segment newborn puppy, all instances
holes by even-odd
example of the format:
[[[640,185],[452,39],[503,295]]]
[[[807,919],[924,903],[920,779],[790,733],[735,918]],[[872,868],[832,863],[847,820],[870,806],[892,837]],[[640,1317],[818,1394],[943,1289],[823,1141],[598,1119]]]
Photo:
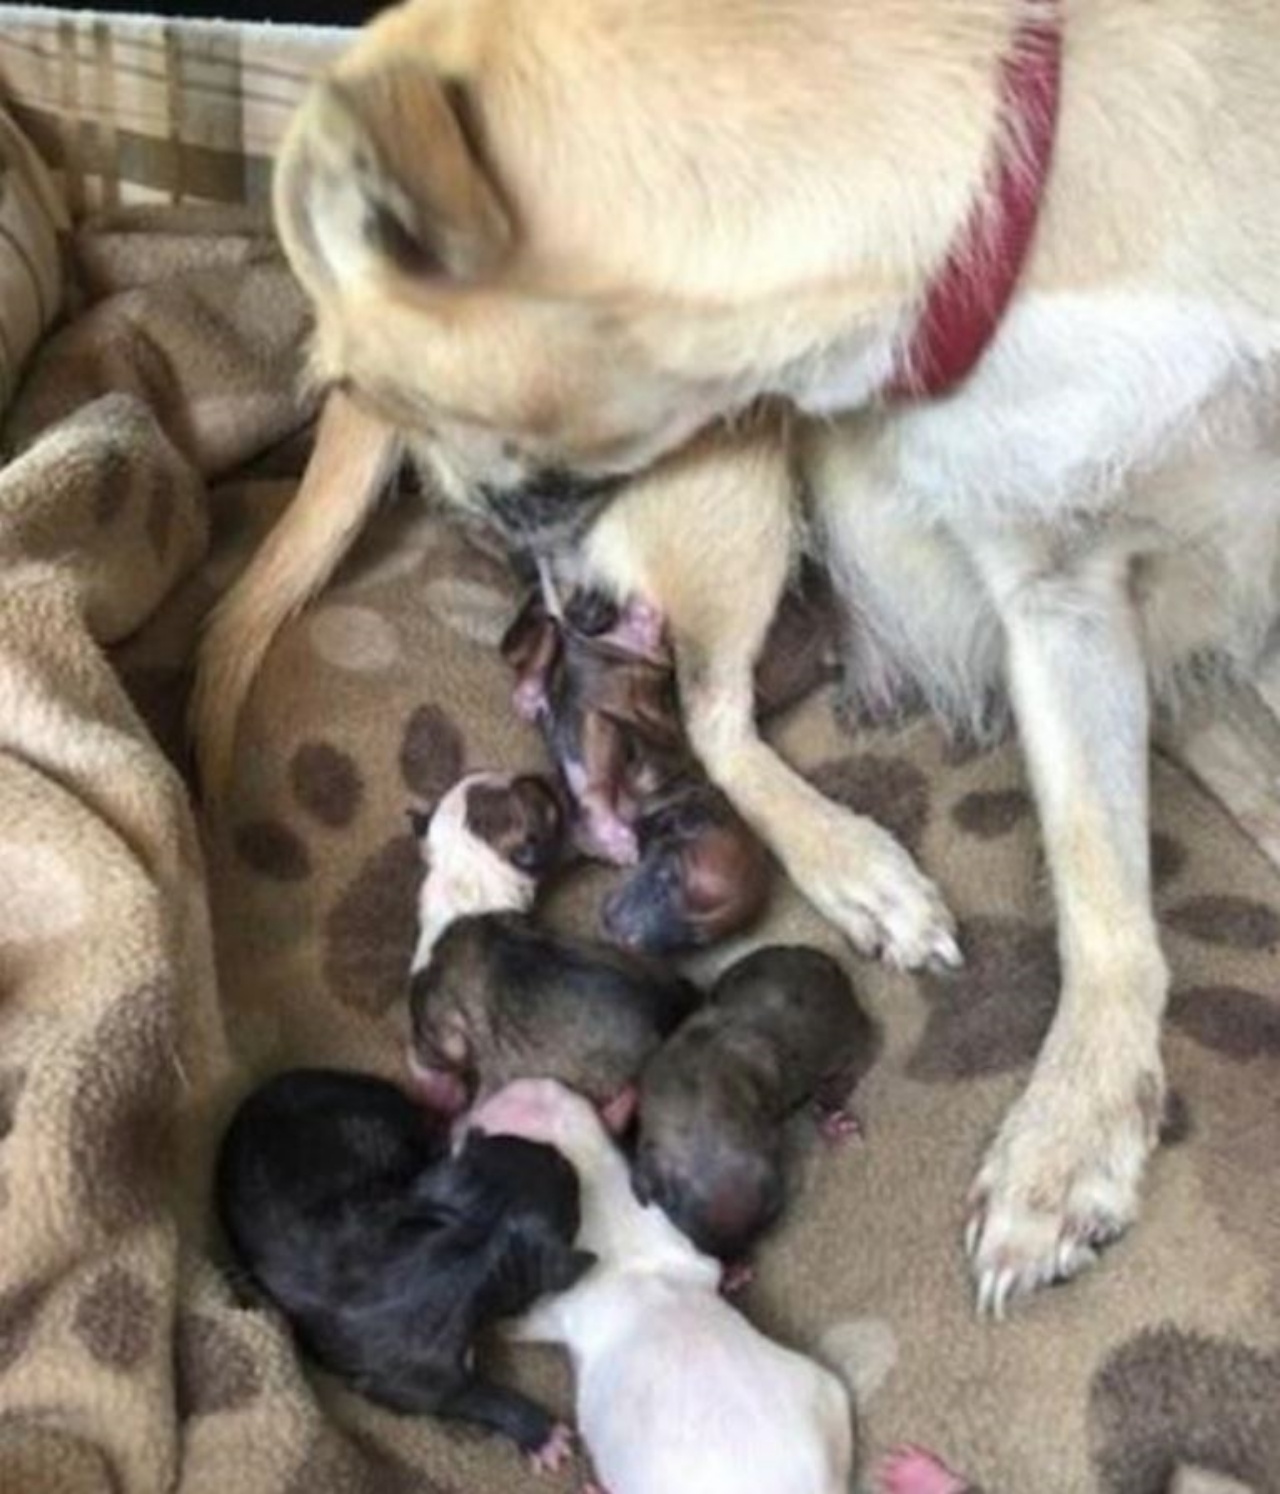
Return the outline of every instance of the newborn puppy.
[[[541,1467],[555,1465],[567,1452],[567,1433],[538,1405],[485,1379],[473,1369],[473,1343],[480,1330],[497,1319],[519,1313],[545,1292],[565,1290],[583,1274],[591,1259],[572,1248],[579,1223],[579,1189],[575,1171],[551,1146],[513,1139],[475,1137],[449,1157],[441,1127],[390,1084],[375,1077],[322,1070],[300,1070],[278,1075],[248,1097],[234,1118],[220,1152],[216,1181],[217,1205],[224,1229],[247,1273],[290,1321],[300,1344],[321,1365],[388,1409],[461,1419],[510,1438]]]
[[[748,831],[723,794],[699,776],[682,775],[642,807],[637,823],[640,865],[605,901],[602,923],[608,936],[625,947],[660,954],[706,946],[750,926],[760,915],[769,897],[772,864],[762,842]]]
[[[629,1089],[649,1058],[702,998],[691,983],[618,949],[554,935],[521,918],[492,913],[456,922],[436,943],[430,963],[412,975],[410,1001],[412,1036],[410,1064],[414,1085],[426,1102],[450,1114],[462,1110],[471,1095],[481,1098],[519,1077],[552,1076],[584,1092],[621,1124],[631,1112]]]
[[[541,725],[551,755],[563,775],[577,808],[575,836],[583,853],[619,865],[633,864],[639,857],[634,825],[638,804],[662,770],[658,760],[686,754],[678,712],[673,662],[654,614],[639,603],[621,609],[599,593],[578,589],[562,605],[549,606],[545,592],[533,591],[501,643],[502,653],[518,675],[513,700],[519,715]]]
[[[549,814],[555,798],[541,780],[480,774],[460,780],[421,829],[427,870],[420,899],[420,934],[410,979],[411,1043],[409,1061],[415,1087],[426,1104],[452,1115],[464,1109],[472,1092],[484,1094],[516,1077],[548,1074],[580,1087],[603,1106],[626,1105],[626,1091],[652,1052],[702,998],[695,986],[635,955],[600,944],[564,938],[538,928],[519,916],[533,904],[538,872],[552,856],[562,817]]]
[[[599,1261],[568,1293],[544,1301],[510,1331],[521,1340],[562,1343],[569,1349],[575,1369],[578,1425],[601,1487],[611,1494],[744,1494],[848,1494],[853,1448],[851,1406],[840,1380],[816,1363],[769,1340],[719,1296],[720,1266],[697,1250],[657,1209],[641,1207],[632,1194],[626,1164],[588,1102],[551,1081],[522,1081],[495,1095],[474,1113],[471,1124],[488,1134],[513,1134],[553,1146],[576,1166],[582,1187],[583,1220],[579,1243]]]
[[[875,1053],[875,1031],[840,964],[815,949],[777,946],[759,950],[731,966],[714,985],[705,1007],[688,1021],[647,1065],[640,1082],[639,1134],[633,1184],[640,1202],[656,1202],[700,1248],[724,1260],[738,1260],[779,1214],[785,1201],[783,1121],[806,1103],[815,1102],[826,1113],[828,1132],[842,1135],[852,1123],[841,1107]]]
[[[577,809],[575,835],[582,852],[622,866],[639,862],[638,869],[607,902],[602,914],[605,932],[622,945],[656,954],[702,946],[746,928],[763,911],[772,870],[763,844],[697,767],[680,723],[671,656],[653,613],[637,603],[621,608],[596,592],[577,590],[553,614],[542,592],[534,591],[504,640],[503,653],[517,671],[516,709],[539,723]]]
[[[410,811],[410,819],[427,871],[419,897],[418,939],[411,967],[414,971],[426,967],[436,942],[457,919],[496,911],[525,912],[533,906],[540,881],[563,853],[566,818],[559,797],[550,781],[538,775],[477,772],[465,776],[450,788],[432,811]]]

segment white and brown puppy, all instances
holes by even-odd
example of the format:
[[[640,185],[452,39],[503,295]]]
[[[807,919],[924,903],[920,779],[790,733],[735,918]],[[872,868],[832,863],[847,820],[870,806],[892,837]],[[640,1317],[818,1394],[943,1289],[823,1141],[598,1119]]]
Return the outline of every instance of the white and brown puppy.
[[[545,1300],[514,1328],[514,1338],[567,1345],[575,1368],[577,1423],[601,1485],[610,1494],[669,1494],[684,1488],[703,1494],[848,1494],[853,1454],[852,1412],[846,1390],[829,1370],[764,1336],[719,1295],[720,1265],[700,1252],[655,1207],[641,1207],[632,1193],[627,1166],[590,1103],[551,1080],[513,1083],[472,1113],[471,1126],[491,1135],[514,1135],[553,1146],[574,1165],[580,1177],[583,1214],[578,1245],[599,1260],[575,1288]]]
[[[795,489],[777,426],[743,428],[684,447],[695,430],[772,395],[795,406],[814,531],[857,616],[854,687],[879,708],[909,687],[961,721],[982,718],[993,693],[1007,693],[1028,759],[1060,912],[1063,986],[1059,1012],[1029,1086],[996,1137],[973,1190],[969,1246],[986,1303],[1073,1273],[1134,1219],[1164,1091],[1159,1033],[1169,983],[1150,900],[1147,761],[1149,701],[1205,676],[1251,679],[1280,708],[1280,667],[1272,654],[1280,597],[1280,69],[1280,7],[1255,0],[1175,0],[1152,25],[1150,0],[709,0],[690,6],[611,0],[410,0],[376,20],[304,104],[280,156],[275,213],[289,258],[316,305],[315,375],[333,391],[303,491],[215,622],[206,650],[199,732],[212,789],[227,771],[237,710],[273,630],[322,586],[369,512],[401,438],[422,450],[455,500],[513,526],[569,534],[623,476],[679,451],[608,511],[587,542],[594,582],[653,602],[670,623],[690,738],[707,770],[808,896],[860,945],[914,964],[950,951],[949,925],[931,887],[889,837],[814,793],[759,744],[751,718],[751,668],[799,539]],[[1280,844],[1275,765],[1253,784],[1248,821],[1273,849]]]

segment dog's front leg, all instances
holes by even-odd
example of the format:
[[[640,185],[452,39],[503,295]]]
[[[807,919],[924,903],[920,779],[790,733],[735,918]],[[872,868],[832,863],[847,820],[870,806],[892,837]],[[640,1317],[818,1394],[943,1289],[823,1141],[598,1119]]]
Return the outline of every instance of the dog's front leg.
[[[1037,804],[1058,907],[1062,986],[1059,1007],[1027,1089],[1006,1118],[976,1180],[967,1237],[981,1305],[1000,1314],[1011,1296],[1075,1274],[1135,1219],[1143,1168],[1157,1138],[1164,1098],[1158,1035],[1168,987],[1150,896],[1148,836],[1148,706],[1145,668],[1127,586],[1128,556],[1099,546],[1065,562],[1026,536],[985,542],[974,548],[1004,622],[1010,690]]]
[[[754,717],[754,669],[790,575],[796,546],[794,481],[785,444],[770,425],[715,434],[641,481],[599,521],[588,544],[587,570],[622,599],[642,598],[662,614],[675,652],[682,716],[694,751],[711,778],[782,863],[798,890],[861,950],[905,967],[960,963],[951,917],[936,889],[889,831],[822,796],[759,738]]]
[[[708,774],[777,856],[799,891],[863,953],[880,955],[890,964],[903,968],[952,967],[961,963],[952,918],[937,890],[894,836],[866,816],[859,816],[826,798],[789,767],[758,735],[754,719],[753,663],[732,638],[682,638],[673,618],[678,675],[684,716],[691,741]]]

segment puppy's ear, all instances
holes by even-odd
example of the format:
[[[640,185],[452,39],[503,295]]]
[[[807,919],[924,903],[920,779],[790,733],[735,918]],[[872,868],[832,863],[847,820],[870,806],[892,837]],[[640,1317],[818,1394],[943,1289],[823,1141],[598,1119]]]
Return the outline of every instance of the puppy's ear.
[[[274,184],[274,207],[278,230],[293,268],[313,294],[393,269],[410,275],[473,280],[495,269],[505,257],[511,238],[510,222],[469,138],[465,88],[446,84],[420,61],[370,59],[363,67],[339,71],[315,84],[295,117],[282,148]]]
[[[571,1248],[553,1239],[545,1250],[541,1264],[544,1291],[548,1293],[564,1292],[573,1286],[598,1262],[598,1258],[593,1252]]]
[[[413,834],[420,842],[425,840],[438,805],[413,804],[406,811],[406,817]]]

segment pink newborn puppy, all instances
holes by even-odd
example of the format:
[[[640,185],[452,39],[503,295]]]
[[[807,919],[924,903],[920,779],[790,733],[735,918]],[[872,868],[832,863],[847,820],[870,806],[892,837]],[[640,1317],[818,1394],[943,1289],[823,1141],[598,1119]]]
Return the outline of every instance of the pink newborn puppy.
[[[562,1343],[570,1351],[576,1372],[578,1424],[601,1486],[612,1494],[848,1494],[853,1452],[852,1413],[846,1390],[832,1372],[765,1337],[719,1295],[720,1265],[698,1251],[658,1208],[637,1203],[626,1163],[590,1103],[552,1080],[520,1080],[508,1086],[476,1109],[471,1124],[488,1133],[521,1136],[551,1144],[575,1166],[580,1178],[582,1223],[577,1246],[595,1254],[599,1262],[569,1292],[543,1301],[509,1331],[518,1340]]]

